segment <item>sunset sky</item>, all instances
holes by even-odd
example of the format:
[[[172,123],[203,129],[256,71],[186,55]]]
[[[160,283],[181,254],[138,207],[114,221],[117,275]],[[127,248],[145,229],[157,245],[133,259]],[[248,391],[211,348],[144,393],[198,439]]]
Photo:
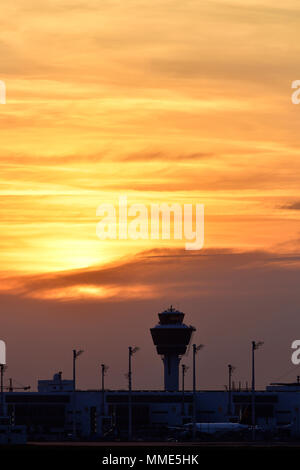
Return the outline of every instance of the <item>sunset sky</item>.
[[[37,377],[46,378],[61,369],[67,377],[71,375],[71,348],[82,347],[86,352],[80,359],[79,385],[98,387],[97,367],[104,361],[110,365],[109,386],[126,387],[126,346],[137,343],[142,347],[136,358],[136,387],[157,388],[162,386],[162,363],[157,357],[148,330],[156,321],[156,313],[172,303],[187,313],[186,321],[197,327],[196,341],[204,343],[201,386],[222,388],[226,380],[226,363],[237,365],[236,380],[250,380],[248,350],[252,339],[265,339],[258,370],[260,386],[292,370],[284,380],[293,380],[299,371],[290,362],[290,344],[299,334],[300,161],[299,156],[300,105],[291,104],[291,82],[300,78],[299,57],[300,3],[296,0],[215,0],[19,0],[1,3],[0,76],[7,86],[7,105],[0,105],[0,247],[0,339],[7,341],[8,377],[34,385]],[[184,244],[171,241],[100,241],[96,234],[96,209],[102,202],[116,204],[120,195],[126,195],[130,203],[201,203],[205,205],[205,249],[192,253],[184,250]]]

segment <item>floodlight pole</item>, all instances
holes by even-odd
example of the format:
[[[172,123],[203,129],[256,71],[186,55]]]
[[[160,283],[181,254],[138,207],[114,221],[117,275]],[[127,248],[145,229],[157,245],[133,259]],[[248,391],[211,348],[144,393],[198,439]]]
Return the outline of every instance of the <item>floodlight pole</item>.
[[[185,375],[188,368],[185,364],[182,364],[182,398],[182,417],[185,413]]]
[[[83,352],[84,351],[80,350],[73,349],[73,391],[72,396],[73,394],[73,417],[72,421],[73,427],[73,439],[77,438],[76,437],[76,360],[79,355],[83,353]]]
[[[104,412],[105,401],[104,398],[104,393],[105,389],[104,384],[105,370],[105,366],[106,368],[105,364],[101,364],[102,383],[102,415],[103,417],[105,413]]]
[[[196,433],[196,373],[195,369],[196,353],[196,346],[197,345],[193,344],[193,440],[195,439]]]
[[[128,440],[131,441],[132,437],[132,368],[131,364],[132,354],[132,347],[129,347],[129,361],[128,378],[128,382],[129,392],[128,396],[129,406],[128,427]]]
[[[252,440],[255,441],[255,424],[256,420],[255,409],[255,350],[256,350],[263,344],[260,340],[259,342],[252,341],[252,398],[251,402],[252,420]]]
[[[255,341],[252,341],[252,403],[251,407],[252,415],[252,440],[255,441]]]
[[[231,416],[232,414],[232,379],[233,367],[230,363],[228,366],[228,415]]]
[[[128,376],[128,440],[131,441],[132,439],[132,357],[134,353],[138,351],[139,348],[135,347],[133,349],[130,345],[128,348],[129,354],[128,361],[129,359]]]
[[[101,368],[102,386],[102,398],[101,415],[102,417],[101,422],[102,434],[104,429],[103,424],[103,419],[106,414],[105,411],[105,382],[104,384],[105,379],[105,375],[107,370],[108,370],[108,366],[104,365],[106,364],[101,364]]]
[[[1,372],[1,411],[0,416],[3,415],[4,415],[4,366],[5,368],[4,364],[0,364]]]
[[[192,425],[193,423],[192,430],[193,440],[195,440],[196,434],[196,355],[199,350],[203,348],[203,345],[201,344],[197,346],[196,344],[193,344],[193,418]]]

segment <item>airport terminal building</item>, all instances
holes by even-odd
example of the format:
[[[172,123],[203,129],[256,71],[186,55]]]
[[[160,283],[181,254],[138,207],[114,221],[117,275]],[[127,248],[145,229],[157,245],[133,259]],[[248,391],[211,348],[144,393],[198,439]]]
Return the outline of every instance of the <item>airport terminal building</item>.
[[[78,438],[86,440],[92,440],[103,437],[107,433],[112,432],[114,437],[126,437],[128,428],[128,407],[129,397],[128,391],[120,390],[100,392],[91,390],[74,392],[68,391],[51,389],[40,392],[9,392],[4,394],[5,404],[7,413],[15,425],[26,425],[27,429],[28,439],[62,440],[70,438],[73,434],[75,421],[75,431]],[[187,391],[183,396],[182,392],[152,391],[132,391],[132,419],[133,435],[138,436],[163,433],[169,427],[178,426],[192,422],[193,406],[193,392]],[[300,435],[300,383],[270,386],[264,391],[255,391],[255,401],[256,423],[271,430],[277,427],[290,426],[292,435],[296,437]],[[233,421],[251,425],[251,402],[252,396],[250,391],[232,391],[232,415],[228,415],[228,391],[196,391],[196,423],[223,423],[229,421]],[[57,375],[50,383],[57,384]]]
[[[126,439],[130,425],[133,438],[144,439],[165,437],[170,429],[183,426],[193,421],[197,423],[239,423],[251,426],[253,399],[254,395],[251,390],[236,390],[232,388],[225,390],[195,390],[191,391],[179,389],[179,365],[181,357],[185,352],[195,328],[183,323],[184,314],[172,308],[158,314],[159,322],[151,331],[152,338],[158,354],[162,356],[164,367],[164,391],[136,390],[77,390],[73,380],[64,380],[61,373],[54,375],[53,380],[39,380],[37,392],[2,392],[4,416],[9,418],[13,426],[26,426],[28,440],[65,440],[69,439],[94,440],[105,438]],[[300,439],[300,382],[288,384],[272,384],[262,391],[255,390],[255,424],[270,432],[280,429],[288,429],[291,436]]]

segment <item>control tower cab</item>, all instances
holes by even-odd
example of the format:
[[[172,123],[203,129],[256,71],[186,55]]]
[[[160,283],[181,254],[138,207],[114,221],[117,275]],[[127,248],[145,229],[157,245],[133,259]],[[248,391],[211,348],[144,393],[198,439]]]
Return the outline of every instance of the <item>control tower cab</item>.
[[[178,391],[179,387],[179,365],[182,355],[184,355],[190,342],[192,334],[196,329],[192,326],[188,326],[182,322],[185,314],[175,309],[171,306],[170,308],[158,314],[159,322],[156,326],[150,329],[153,341],[159,355],[161,355],[164,363],[164,383],[166,391]]]

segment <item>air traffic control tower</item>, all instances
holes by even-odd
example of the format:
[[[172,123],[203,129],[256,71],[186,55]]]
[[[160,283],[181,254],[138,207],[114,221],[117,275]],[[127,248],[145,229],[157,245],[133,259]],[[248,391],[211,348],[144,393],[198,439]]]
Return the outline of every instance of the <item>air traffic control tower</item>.
[[[184,314],[171,306],[170,308],[158,314],[159,322],[156,326],[150,329],[153,341],[159,355],[161,355],[164,363],[164,383],[166,391],[179,391],[179,365],[182,355],[184,355],[191,339],[192,334],[196,329],[192,326],[188,326],[183,323]]]

